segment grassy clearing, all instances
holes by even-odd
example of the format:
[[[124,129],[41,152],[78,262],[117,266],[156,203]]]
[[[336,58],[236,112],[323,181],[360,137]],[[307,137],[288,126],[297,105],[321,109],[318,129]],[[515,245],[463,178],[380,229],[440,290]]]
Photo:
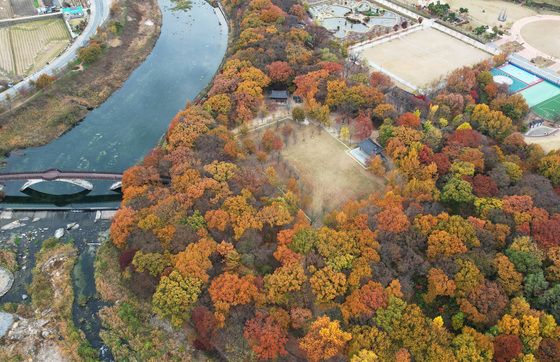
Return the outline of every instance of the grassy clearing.
[[[339,206],[345,202],[365,196],[384,187],[384,180],[375,176],[365,169],[346,152],[348,149],[325,131],[319,131],[315,126],[301,126],[294,125],[294,135],[287,143],[281,154],[284,160],[288,162],[295,170],[305,185],[309,185],[311,191],[309,195],[312,200],[308,212],[313,217],[317,217]]]

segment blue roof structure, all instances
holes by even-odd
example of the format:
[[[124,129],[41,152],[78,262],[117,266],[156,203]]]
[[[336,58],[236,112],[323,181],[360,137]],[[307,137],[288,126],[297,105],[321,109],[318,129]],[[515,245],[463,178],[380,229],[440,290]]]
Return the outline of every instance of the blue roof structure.
[[[270,98],[273,99],[288,99],[288,92],[284,90],[272,90],[270,94]]]
[[[359,148],[365,153],[369,156],[373,155],[374,154],[381,154],[382,150],[382,147],[370,139],[368,138],[359,143]]]
[[[76,7],[67,7],[62,9],[62,12],[71,15],[82,15],[83,13],[83,8],[82,6],[78,6]]]

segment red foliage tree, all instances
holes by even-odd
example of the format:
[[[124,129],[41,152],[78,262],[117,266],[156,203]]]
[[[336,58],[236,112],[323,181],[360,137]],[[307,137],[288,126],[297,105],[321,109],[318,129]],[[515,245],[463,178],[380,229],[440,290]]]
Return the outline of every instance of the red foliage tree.
[[[533,237],[538,243],[541,247],[546,248],[552,247],[560,244],[560,214],[556,214],[554,217],[548,220],[538,220],[533,222],[532,227],[532,233]]]
[[[139,249],[131,248],[125,250],[120,253],[119,258],[119,264],[121,271],[123,271],[131,264],[134,257],[134,256],[138,250]]]
[[[282,328],[271,316],[258,311],[253,319],[247,321],[244,330],[244,336],[259,359],[276,359],[277,357],[287,355],[287,351],[285,349],[285,345],[287,341],[287,331]]]
[[[496,182],[490,177],[481,174],[477,174],[472,180],[473,190],[476,196],[481,197],[492,197],[498,195],[498,188]]]
[[[403,126],[411,128],[417,128],[420,126],[421,122],[419,117],[415,114],[410,112],[406,112],[399,116],[397,120],[397,125],[399,126]]]
[[[286,83],[292,77],[294,73],[289,63],[282,61],[275,61],[266,66],[268,75],[273,82]]]
[[[435,153],[432,158],[432,161],[436,164],[439,176],[440,175],[444,175],[448,173],[450,169],[451,165],[449,158],[446,154],[442,153]]]
[[[496,362],[507,362],[511,361],[518,356],[522,351],[522,343],[519,337],[515,335],[498,335],[494,340],[494,358]]]
[[[194,342],[194,346],[198,349],[206,351],[210,351],[214,349],[214,345],[212,340],[217,324],[213,313],[209,311],[207,307],[201,306],[193,309],[191,313],[191,320],[193,321],[194,327],[197,333],[197,337]]]
[[[540,343],[537,351],[535,355],[540,362],[551,362],[560,361],[560,341],[549,338],[544,338]]]
[[[364,140],[362,139],[368,138],[373,130],[373,126],[372,122],[370,118],[367,114],[361,112],[354,120],[353,126],[354,130],[353,137],[359,140]]]
[[[480,146],[482,142],[482,135],[475,130],[471,129],[461,129],[455,131],[448,137],[447,142],[450,145],[454,144],[466,147],[473,147],[475,148]]]
[[[385,89],[392,86],[392,82],[390,77],[381,72],[379,72],[375,71],[371,73],[370,78],[370,85],[374,87],[376,87],[380,89]]]

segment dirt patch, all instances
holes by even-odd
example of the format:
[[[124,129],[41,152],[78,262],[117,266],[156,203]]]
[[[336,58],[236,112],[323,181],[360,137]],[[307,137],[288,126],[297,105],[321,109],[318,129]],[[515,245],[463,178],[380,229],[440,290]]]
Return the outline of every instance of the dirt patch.
[[[304,183],[310,187],[310,196],[312,200],[310,210],[306,210],[312,217],[316,217],[339,206],[345,202],[365,196],[375,191],[382,190],[384,184],[383,180],[375,176],[365,169],[346,152],[350,150],[325,131],[319,130],[314,126],[294,126],[295,131],[294,136],[290,138],[281,154],[284,160],[290,164]]]
[[[553,134],[548,136],[538,137],[525,137],[525,142],[529,144],[537,144],[541,146],[546,153],[551,151],[560,149],[560,131],[557,131]]]
[[[0,115],[0,155],[15,149],[42,145],[61,135],[85,117],[90,110],[100,105],[116,90],[121,87],[131,73],[150,53],[160,32],[161,14],[156,0],[142,0],[133,2],[120,0],[121,10],[108,21],[109,26],[95,37],[105,44],[118,45],[112,39],[118,39],[122,44],[114,47],[109,45],[101,58],[96,62],[82,71],[71,70],[62,76],[48,89],[37,94],[15,109]],[[117,20],[124,26],[118,35],[111,32],[111,24]],[[156,25],[150,26],[144,24],[149,19]]]
[[[523,26],[521,29],[521,35],[525,41],[537,49],[547,54],[560,59],[560,18],[557,20],[545,20],[532,22]]]
[[[447,1],[453,10],[463,7],[468,9],[469,18],[472,26],[488,25],[489,27],[500,26],[508,28],[516,21],[522,18],[537,14],[534,10],[511,2],[492,0],[450,0]],[[505,10],[507,17],[505,23],[498,20],[500,13]]]

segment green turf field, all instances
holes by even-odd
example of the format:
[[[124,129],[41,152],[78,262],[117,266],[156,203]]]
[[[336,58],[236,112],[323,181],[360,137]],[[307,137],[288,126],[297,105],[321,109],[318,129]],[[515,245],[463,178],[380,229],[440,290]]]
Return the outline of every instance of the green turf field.
[[[536,105],[532,109],[536,114],[544,118],[549,120],[554,119],[560,116],[560,95],[557,95]]]

